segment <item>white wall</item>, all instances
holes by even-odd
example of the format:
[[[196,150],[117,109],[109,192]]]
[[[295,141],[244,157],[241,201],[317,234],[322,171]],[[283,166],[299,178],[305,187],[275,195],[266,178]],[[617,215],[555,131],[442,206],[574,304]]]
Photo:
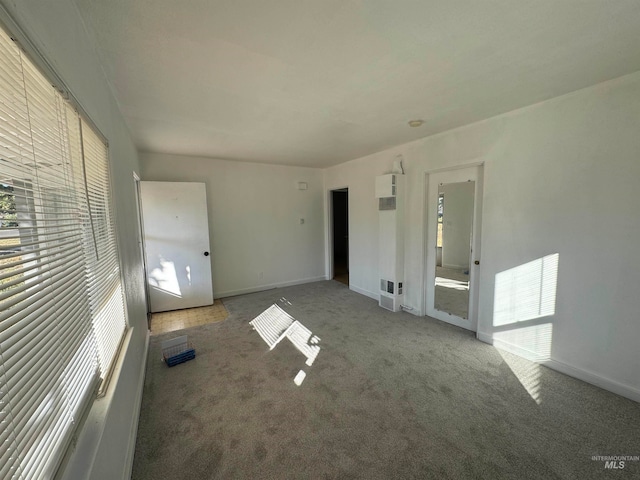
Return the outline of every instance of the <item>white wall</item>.
[[[458,269],[468,269],[469,265],[471,230],[472,228],[475,182],[469,182],[442,185],[439,192],[444,194],[443,235],[442,258],[442,267]]]
[[[210,231],[213,289],[217,298],[275,287],[324,279],[324,236],[322,192],[323,173],[319,169],[270,165],[205,158],[179,156],[163,154],[141,153],[142,179],[152,181],[197,181],[206,183]],[[298,190],[297,182],[307,182],[308,190]]]
[[[120,254],[122,261],[130,329],[123,351],[105,397],[95,402],[80,434],[77,446],[61,476],[70,479],[109,479],[128,478],[134,445],[146,356],[147,329],[142,276],[141,258],[137,240],[137,220],[130,206],[135,204],[132,172],[139,168],[137,154],[117,105],[106,82],[92,45],[92,40],[87,34],[72,0],[58,0],[51,2],[32,0],[0,0],[3,6],[65,83],[109,142]],[[10,19],[2,18],[5,23],[10,23]]]
[[[637,318],[640,311],[640,256],[638,252],[640,189],[640,137],[637,124],[640,117],[640,74],[634,74],[475,124],[410,143],[328,169],[325,173],[325,190],[348,185],[350,194],[350,277],[352,289],[377,296],[377,214],[373,191],[375,176],[389,171],[396,156],[402,154],[407,178],[407,205],[405,245],[405,302],[419,314],[424,314],[425,214],[425,172],[484,162],[484,180],[482,234],[482,256],[479,268],[479,338],[491,343],[499,330],[548,325],[551,331],[550,366],[640,401],[640,325]],[[497,274],[557,252],[559,264],[554,314],[507,327],[493,326],[494,287]],[[545,341],[544,337],[509,336],[512,349],[524,354],[537,348],[528,342]]]
[[[326,275],[329,277],[331,257],[330,247],[331,243],[329,236],[331,232],[329,225],[330,199],[330,190],[348,187],[349,249],[349,283],[351,289],[358,292],[377,299],[379,290],[378,223],[378,201],[375,197],[375,176],[391,173],[392,157],[374,155],[366,158],[345,163],[337,167],[329,168],[324,171],[324,192],[326,244],[325,263]]]

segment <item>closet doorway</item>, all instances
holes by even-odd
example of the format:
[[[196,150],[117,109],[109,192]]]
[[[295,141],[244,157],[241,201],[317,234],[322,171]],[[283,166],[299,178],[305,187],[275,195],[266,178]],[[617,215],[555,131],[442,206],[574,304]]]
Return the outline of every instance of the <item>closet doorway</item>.
[[[343,188],[331,191],[332,243],[332,263],[333,279],[349,286],[349,226],[348,203],[348,188]]]

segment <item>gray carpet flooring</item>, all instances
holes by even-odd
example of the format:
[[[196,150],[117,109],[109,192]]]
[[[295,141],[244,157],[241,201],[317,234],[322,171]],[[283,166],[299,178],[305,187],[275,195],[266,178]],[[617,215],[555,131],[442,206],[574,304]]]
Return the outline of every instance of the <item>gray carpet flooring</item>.
[[[536,402],[516,374],[518,364],[526,372],[533,365],[476,340],[473,334],[432,319],[384,311],[373,300],[353,292],[338,282],[327,281],[224,299],[230,316],[223,322],[152,337],[146,375],[133,472],[134,480],[179,479],[468,479],[555,479],[640,478],[640,462],[626,462],[624,470],[606,470],[604,462],[591,459],[595,455],[640,455],[640,404],[542,367],[536,370]],[[248,322],[276,302],[320,338],[320,353],[311,367],[305,366],[305,358],[286,338],[271,352]],[[161,361],[160,341],[186,332],[198,351],[196,359],[168,369]],[[299,387],[293,380],[301,369],[307,376]]]

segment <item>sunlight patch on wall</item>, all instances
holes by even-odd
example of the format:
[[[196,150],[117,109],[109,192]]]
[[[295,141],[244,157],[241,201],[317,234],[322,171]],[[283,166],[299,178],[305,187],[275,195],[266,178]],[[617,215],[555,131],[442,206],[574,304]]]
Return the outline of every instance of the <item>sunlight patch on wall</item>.
[[[494,332],[493,337],[495,346],[504,348],[529,360],[537,362],[549,360],[551,356],[551,351],[553,328],[552,323],[543,323],[545,324],[534,325],[502,331]]]
[[[555,253],[499,273],[495,277],[494,307],[493,326],[499,326],[554,315],[555,313],[557,281],[559,254]]]
[[[182,295],[175,267],[174,262],[169,261],[160,256],[159,261],[160,267],[157,267],[152,270],[149,276],[149,282],[152,287],[180,298]]]
[[[517,358],[501,352],[503,358],[523,387],[537,404],[541,403],[541,388],[540,379],[542,367],[537,363],[551,359],[553,328],[552,319],[546,318],[555,315],[559,258],[559,253],[546,256],[499,273],[495,277],[494,311],[493,318],[493,342],[495,346],[517,355]]]

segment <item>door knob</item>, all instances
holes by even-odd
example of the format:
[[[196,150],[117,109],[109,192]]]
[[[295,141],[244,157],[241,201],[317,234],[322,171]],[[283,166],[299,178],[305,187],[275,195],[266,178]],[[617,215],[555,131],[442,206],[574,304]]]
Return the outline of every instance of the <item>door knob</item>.
[[[474,263],[475,265],[479,265],[481,263],[479,262],[481,261],[478,260],[474,261]]]
[[[204,254],[204,256],[209,256],[209,252],[207,251],[205,251]]]

